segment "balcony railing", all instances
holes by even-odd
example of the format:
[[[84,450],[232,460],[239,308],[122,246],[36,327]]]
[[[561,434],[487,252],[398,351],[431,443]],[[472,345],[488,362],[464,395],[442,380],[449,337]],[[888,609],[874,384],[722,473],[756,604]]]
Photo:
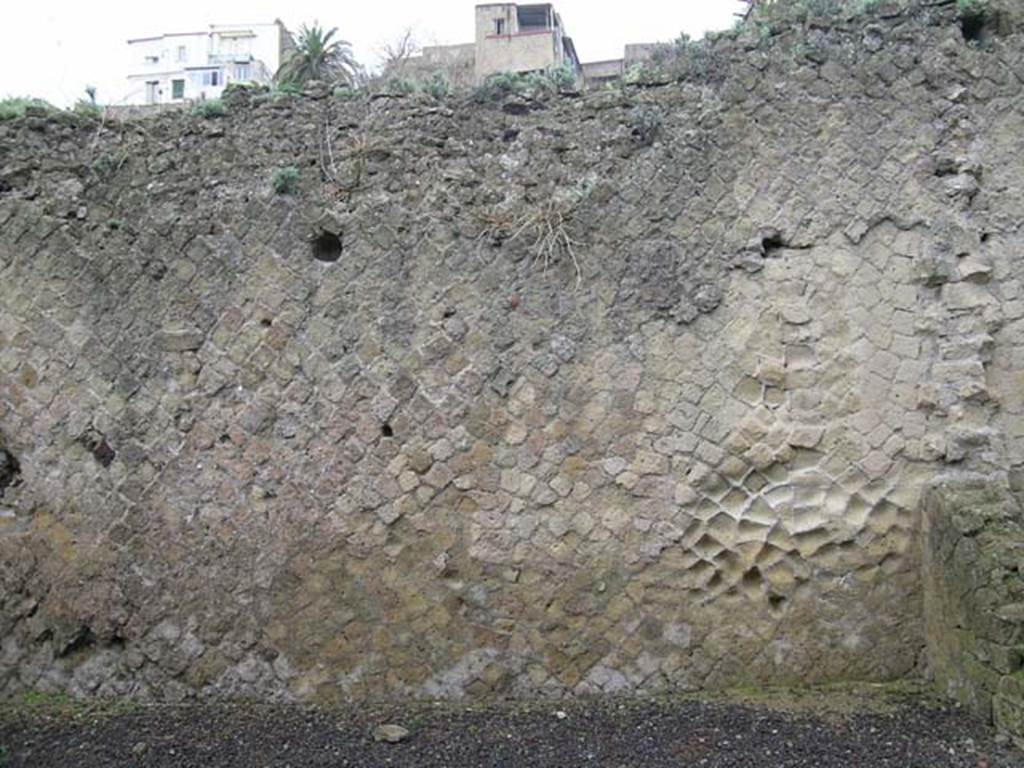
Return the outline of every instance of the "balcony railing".
[[[217,65],[237,63],[251,63],[254,59],[251,53],[212,53],[208,55],[208,62],[212,65]]]

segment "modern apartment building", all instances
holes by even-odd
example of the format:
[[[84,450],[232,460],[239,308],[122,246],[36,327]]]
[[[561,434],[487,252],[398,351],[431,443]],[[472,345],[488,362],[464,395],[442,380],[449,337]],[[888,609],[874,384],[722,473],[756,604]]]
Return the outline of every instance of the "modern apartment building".
[[[471,43],[425,47],[419,55],[401,63],[404,71],[421,77],[440,71],[454,84],[461,86],[481,83],[494,73],[528,73],[566,67],[580,77],[582,69],[572,39],[567,35],[563,21],[551,4],[518,5],[513,3],[478,4],[475,9],[475,40]]]
[[[599,88],[621,79],[629,68],[649,58],[659,44],[633,44],[625,46],[623,58],[619,59],[581,63],[572,39],[567,33],[563,20],[552,4],[491,3],[476,5],[475,10],[475,41],[471,43],[425,47],[419,55],[401,62],[400,70],[386,74],[409,75],[423,79],[438,71],[444,74],[450,82],[459,87],[482,83],[490,76],[501,73],[528,73],[564,67],[572,71],[580,82],[591,88]]]
[[[283,52],[290,43],[290,36],[280,20],[267,24],[237,24],[211,25],[206,31],[171,33],[129,40],[128,45],[131,60],[128,78],[129,90],[122,104],[162,104],[185,103],[219,97],[229,83],[269,83],[280,65]]]
[[[579,75],[580,63],[573,41],[568,35],[561,17],[551,4],[523,5],[502,3],[478,5],[475,10],[475,75],[477,82],[481,82],[491,75],[503,72],[530,72],[566,67]]]

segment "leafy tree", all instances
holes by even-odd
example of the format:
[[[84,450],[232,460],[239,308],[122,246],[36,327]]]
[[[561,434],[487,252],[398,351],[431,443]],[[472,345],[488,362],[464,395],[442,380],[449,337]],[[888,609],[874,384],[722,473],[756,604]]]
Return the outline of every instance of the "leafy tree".
[[[361,69],[352,52],[351,44],[346,41],[334,38],[338,28],[326,30],[316,22],[312,26],[302,25],[297,38],[293,39],[293,45],[286,51],[284,59],[275,77],[278,84],[301,85],[310,80],[319,80],[329,82],[343,82],[353,86],[358,80]]]

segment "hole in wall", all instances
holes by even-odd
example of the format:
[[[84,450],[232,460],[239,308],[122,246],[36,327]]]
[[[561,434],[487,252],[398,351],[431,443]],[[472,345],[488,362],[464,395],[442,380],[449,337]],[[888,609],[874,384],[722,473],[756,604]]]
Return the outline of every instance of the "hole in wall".
[[[996,13],[982,9],[976,9],[963,12],[958,22],[965,42],[981,45],[989,41],[996,33],[999,19]]]
[[[9,452],[6,449],[0,448],[0,498],[2,498],[6,489],[17,485],[20,481],[20,465],[16,458]]]
[[[786,602],[787,598],[781,595],[773,593],[768,594],[768,600],[771,608],[776,609],[780,609]]]
[[[79,438],[79,442],[89,451],[97,462],[105,468],[109,468],[116,456],[116,452],[110,445],[105,436],[92,429],[91,429]]]
[[[981,243],[986,243],[990,240],[991,236],[991,234],[986,232],[981,234],[980,239]]]
[[[332,263],[339,260],[343,250],[342,241],[338,235],[324,231],[318,234],[312,241],[312,255],[315,260],[326,263]]]
[[[762,575],[758,567],[754,566],[745,572],[742,579],[744,586],[749,587],[755,587],[760,585],[762,581]]]
[[[381,433],[383,437],[389,438],[394,436],[394,431],[392,427],[389,423],[384,423],[381,427]]]
[[[781,232],[775,230],[771,230],[762,235],[761,241],[761,245],[764,258],[778,258],[781,250],[787,246],[787,244]]]
[[[104,437],[92,451],[94,457],[104,468],[108,468],[111,464],[116,456],[116,452],[107,442]]]
[[[940,178],[956,175],[959,171],[956,159],[951,157],[945,157],[938,160],[935,168],[934,175]]]
[[[273,326],[273,320],[270,318],[262,318],[260,321],[260,325],[267,328]]]
[[[96,639],[90,627],[84,626],[77,631],[57,653],[57,657],[65,657],[78,652],[87,650],[95,644]]]
[[[960,21],[960,25],[964,40],[968,42],[983,42],[985,23],[983,15],[979,14],[969,14],[962,17]]]

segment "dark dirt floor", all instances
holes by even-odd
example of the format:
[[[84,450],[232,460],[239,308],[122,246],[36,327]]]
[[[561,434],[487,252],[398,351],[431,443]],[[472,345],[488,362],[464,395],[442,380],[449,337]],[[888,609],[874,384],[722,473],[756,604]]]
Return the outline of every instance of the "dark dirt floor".
[[[59,767],[130,766],[245,768],[336,766],[427,766],[509,768],[516,766],[608,766],[614,768],[702,767],[713,768],[831,768],[1024,768],[1024,755],[999,741],[991,730],[960,712],[922,695],[886,689],[835,690],[722,696],[713,699],[599,700],[529,704],[499,703],[468,708],[448,704],[324,709],[249,704],[168,706],[118,704],[100,709],[67,703],[33,700],[5,706],[0,712],[0,767]],[[371,737],[375,726],[394,722],[408,728],[409,736],[400,743],[377,743]]]

